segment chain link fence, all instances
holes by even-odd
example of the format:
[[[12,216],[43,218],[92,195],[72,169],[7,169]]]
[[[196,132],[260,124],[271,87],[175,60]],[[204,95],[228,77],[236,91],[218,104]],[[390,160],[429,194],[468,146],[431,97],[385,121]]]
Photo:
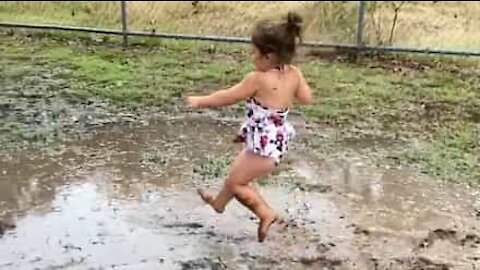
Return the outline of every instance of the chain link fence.
[[[128,36],[143,36],[167,38],[205,40],[249,43],[249,34],[254,23],[261,19],[278,19],[289,11],[295,11],[304,18],[304,34],[306,46],[314,46],[351,49],[360,51],[384,51],[475,56],[480,56],[480,2],[450,1],[298,1],[294,2],[282,1],[249,2],[243,1],[232,2],[198,1],[168,2],[145,1],[5,1],[0,4],[0,26],[6,28],[28,28],[52,30],[80,31],[124,36],[125,46],[128,41]]]

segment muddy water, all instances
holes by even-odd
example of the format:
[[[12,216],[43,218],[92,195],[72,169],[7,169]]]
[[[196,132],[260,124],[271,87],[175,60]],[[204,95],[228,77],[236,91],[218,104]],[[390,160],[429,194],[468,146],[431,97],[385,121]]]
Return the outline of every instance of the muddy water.
[[[89,140],[78,141],[40,152],[29,151],[3,154],[0,161],[0,269],[480,269],[480,191],[457,185],[435,184],[408,171],[379,169],[368,165],[361,157],[326,159],[298,143],[274,176],[258,184],[260,190],[275,209],[284,216],[288,226],[274,227],[265,243],[256,243],[256,219],[234,200],[223,215],[215,214],[199,200],[194,191],[199,185],[217,189],[226,165],[239,148],[229,142],[237,126],[201,117],[187,121],[162,119],[145,126],[105,128]],[[299,127],[303,136],[308,137],[303,128]]]

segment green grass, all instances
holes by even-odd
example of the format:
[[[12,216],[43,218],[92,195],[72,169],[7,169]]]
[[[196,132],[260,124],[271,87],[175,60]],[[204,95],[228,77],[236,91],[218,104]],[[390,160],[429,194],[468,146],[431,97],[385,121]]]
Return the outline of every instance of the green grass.
[[[401,148],[394,152],[389,154],[389,158],[393,158],[397,163],[412,164],[424,173],[440,179],[457,182],[461,182],[466,181],[472,184],[479,184],[480,174],[480,158],[479,135],[480,129],[478,125],[458,124],[450,129],[446,129],[434,135],[432,139],[428,141],[422,141],[421,143],[410,148]]]
[[[87,49],[82,43],[67,47],[60,43],[50,42],[40,39],[32,48],[20,47],[14,42],[6,42],[3,47],[12,54],[8,57],[18,58],[27,53],[35,53],[37,61],[47,66],[62,66],[71,71],[70,82],[75,89],[67,93],[75,98],[86,98],[93,96],[107,98],[121,105],[144,106],[163,106],[171,102],[172,98],[178,99],[188,92],[215,89],[205,89],[201,86],[212,87],[227,86],[240,79],[247,72],[249,63],[244,62],[239,69],[239,63],[227,57],[218,57],[226,53],[226,47],[222,45],[173,41],[153,42],[133,42],[133,46],[140,44],[154,45],[153,49],[149,50],[135,48],[131,51],[125,51],[118,47],[100,46]],[[63,34],[59,40],[64,40]],[[22,72],[21,68],[17,73]]]
[[[399,163],[413,165],[423,172],[436,178],[452,181],[466,181],[470,183],[480,183],[480,139],[479,135],[480,129],[478,108],[480,108],[480,77],[474,74],[470,75],[456,74],[444,69],[432,69],[423,71],[394,72],[383,69],[368,69],[362,66],[347,64],[310,62],[302,67],[317,91],[316,96],[318,102],[301,109],[310,119],[336,127],[339,132],[332,147],[337,148],[340,144],[353,141],[365,143],[373,139],[392,139],[399,145],[387,145],[387,151],[380,158],[381,163],[387,156]],[[370,152],[375,144],[371,145],[365,153],[373,156],[377,153]],[[416,146],[411,142],[420,140],[420,145]],[[319,147],[323,147],[320,142]]]
[[[50,61],[60,62],[64,61],[69,63],[75,72],[74,75],[84,80],[102,83],[113,83],[116,85],[121,85],[125,82],[129,82],[133,80],[133,76],[130,72],[132,68],[128,59],[122,59],[118,57],[120,55],[106,54],[101,55],[76,53],[69,48],[63,47],[54,47],[46,49],[42,55]]]
[[[480,79],[476,65],[444,61],[442,66],[423,70],[412,69],[402,66],[401,59],[394,66],[403,70],[378,67],[377,62],[367,60],[359,64],[335,62],[318,59],[303,60],[301,66],[315,93],[316,103],[296,108],[311,121],[332,127],[338,134],[334,137],[322,137],[319,147],[330,144],[335,152],[348,142],[361,142],[368,145],[372,138],[393,140],[394,144],[386,146],[379,161],[391,160],[416,167],[421,171],[439,179],[479,183],[479,137]],[[22,91],[34,96],[28,102],[34,103],[49,95],[58,94],[73,104],[84,103],[93,98],[107,101],[111,104],[129,110],[147,111],[151,108],[160,108],[168,112],[177,111],[172,109],[182,107],[185,94],[193,92],[205,93],[231,85],[241,79],[251,68],[249,47],[242,45],[228,45],[203,42],[165,41],[146,39],[132,39],[132,46],[124,51],[117,43],[108,41],[93,42],[87,36],[80,39],[62,34],[50,36],[34,35],[28,39],[23,36],[1,36],[0,50],[5,64],[2,73],[5,77],[0,95],[7,97],[13,91]],[[1,126],[11,140],[21,132],[23,118],[6,120]],[[55,69],[59,70],[39,83],[22,81],[26,77],[44,73]],[[49,132],[46,127],[25,137],[42,136]],[[24,98],[18,98],[8,104],[23,103]],[[454,72],[456,67],[462,67],[460,72]],[[50,131],[61,133],[61,128]],[[65,46],[66,37],[70,46]],[[56,80],[65,80],[59,85]],[[213,172],[217,173],[215,162]]]

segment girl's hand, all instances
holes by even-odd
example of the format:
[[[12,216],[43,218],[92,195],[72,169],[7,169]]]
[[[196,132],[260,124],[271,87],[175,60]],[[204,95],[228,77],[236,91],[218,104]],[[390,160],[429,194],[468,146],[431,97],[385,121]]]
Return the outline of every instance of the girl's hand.
[[[192,108],[196,108],[200,107],[199,97],[192,96],[188,96],[190,97],[187,97],[186,102],[187,107]]]

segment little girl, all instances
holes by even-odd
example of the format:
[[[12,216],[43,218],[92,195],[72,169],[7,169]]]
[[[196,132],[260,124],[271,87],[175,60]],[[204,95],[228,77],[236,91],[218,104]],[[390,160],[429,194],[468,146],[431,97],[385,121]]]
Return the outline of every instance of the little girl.
[[[282,159],[288,150],[288,146],[295,133],[293,128],[287,121],[287,114],[295,101],[305,104],[312,102],[312,94],[310,88],[299,69],[291,64],[296,48],[297,38],[301,41],[301,27],[302,19],[296,13],[288,13],[286,20],[279,22],[271,22],[263,21],[256,25],[252,35],[253,50],[252,55],[255,71],[250,73],[239,83],[231,88],[215,92],[205,96],[188,96],[187,105],[193,108],[221,106],[228,106],[246,99],[246,118],[234,142],[244,142],[245,148],[235,159],[231,165],[228,176],[221,191],[215,196],[200,189],[197,191],[203,200],[219,213],[223,212],[226,206],[232,198],[236,198],[239,202],[252,211],[260,220],[258,228],[258,242],[263,242],[271,225],[280,219],[260,195],[256,189],[249,185],[253,180],[270,173]]]

